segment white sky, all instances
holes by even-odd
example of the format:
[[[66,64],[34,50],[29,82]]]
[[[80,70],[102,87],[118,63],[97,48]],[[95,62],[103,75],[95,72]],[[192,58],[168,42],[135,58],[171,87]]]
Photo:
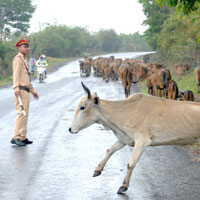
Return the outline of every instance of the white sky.
[[[146,29],[146,27],[142,25],[143,20],[145,20],[145,17],[143,13],[141,4],[139,4],[137,0],[33,0],[33,4],[37,6],[36,10],[30,22],[31,26],[29,30],[31,32],[36,32],[43,28],[45,23],[55,24],[55,22],[58,24],[62,24],[70,26],[76,26],[87,27],[89,31],[94,32],[98,32],[101,28],[105,29],[109,29],[113,28],[117,33],[134,33],[138,31],[142,34]]]

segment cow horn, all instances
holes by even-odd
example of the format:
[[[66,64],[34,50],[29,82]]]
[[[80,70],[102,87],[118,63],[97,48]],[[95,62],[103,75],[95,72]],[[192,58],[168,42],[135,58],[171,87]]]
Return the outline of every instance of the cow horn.
[[[83,82],[81,82],[82,86],[84,90],[88,95],[88,99],[92,98],[91,97],[91,94],[89,89],[85,86]]]

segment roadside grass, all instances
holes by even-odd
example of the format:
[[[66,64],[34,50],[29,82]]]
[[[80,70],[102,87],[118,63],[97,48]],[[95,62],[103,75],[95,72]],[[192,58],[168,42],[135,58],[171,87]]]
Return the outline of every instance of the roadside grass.
[[[10,77],[0,77],[0,86],[5,85],[10,85],[12,82],[12,76],[8,76]]]
[[[189,147],[194,153],[199,154],[200,154],[200,143],[198,142],[193,143],[195,144],[187,145],[188,149]]]
[[[60,58],[46,57],[47,63],[48,63],[48,67],[46,68],[51,68],[58,64],[65,62],[71,61],[77,59],[75,58]]]
[[[146,79],[143,80],[137,83],[137,85],[141,93],[145,94],[149,94],[148,93],[146,85]]]
[[[198,94],[197,91],[197,87],[195,78],[193,73],[193,69],[192,69],[185,75],[183,75],[181,79],[178,78],[176,74],[174,74],[172,75],[174,82],[175,80],[178,85],[178,88],[182,91],[189,90],[193,91],[193,92],[196,96],[200,96],[199,92]]]
[[[60,58],[46,57],[47,63],[48,61],[48,65],[47,69],[51,69],[63,63],[71,61],[77,59],[75,58]],[[13,84],[12,83],[12,76],[2,77],[0,75],[0,86],[9,85]],[[36,72],[35,74],[31,76],[32,78],[36,77]]]
[[[188,73],[185,76],[184,74],[180,80],[179,78],[176,74],[176,72],[169,68],[171,72],[172,77],[172,81],[173,79],[177,84],[180,91],[182,91],[191,90],[197,98],[198,99],[200,98],[200,94],[198,93],[197,92],[197,87],[195,78],[193,73],[194,69],[190,69]],[[140,81],[138,84],[139,90],[140,88],[141,93],[147,94],[146,80],[142,80],[144,81]]]

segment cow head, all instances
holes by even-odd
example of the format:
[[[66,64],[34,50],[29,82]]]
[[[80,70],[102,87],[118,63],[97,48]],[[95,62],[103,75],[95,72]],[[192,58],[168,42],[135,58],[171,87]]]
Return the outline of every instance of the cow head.
[[[95,92],[92,96],[90,90],[81,82],[83,88],[86,94],[81,100],[76,111],[71,127],[69,129],[70,132],[73,133],[77,133],[81,130],[88,127],[96,122],[98,118],[98,113],[97,108],[100,102],[100,100],[96,93]]]
[[[157,76],[157,89],[158,89],[162,90],[166,88],[167,84],[167,76],[166,71],[160,70],[159,69]]]

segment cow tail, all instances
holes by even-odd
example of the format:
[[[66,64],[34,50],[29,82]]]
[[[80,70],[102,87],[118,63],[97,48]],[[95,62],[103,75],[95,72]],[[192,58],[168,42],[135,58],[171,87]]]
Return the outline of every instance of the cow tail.
[[[126,68],[126,88],[128,85],[128,68]]]
[[[128,97],[128,77],[129,73],[128,72],[128,68],[126,68],[126,94]]]
[[[166,72],[163,71],[162,73],[162,77],[165,82],[166,79]]]

